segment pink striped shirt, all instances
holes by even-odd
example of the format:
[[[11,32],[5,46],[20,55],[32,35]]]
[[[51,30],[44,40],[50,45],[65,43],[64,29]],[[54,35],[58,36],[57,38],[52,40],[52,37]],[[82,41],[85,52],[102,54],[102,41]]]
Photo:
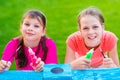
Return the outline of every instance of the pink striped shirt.
[[[76,32],[74,33],[68,37],[67,41],[66,42],[67,46],[68,44],[70,48],[71,47],[76,53],[75,54],[76,58],[79,58],[81,56],[85,56],[88,51],[88,50],[84,44],[84,42],[80,32]],[[111,51],[114,47],[117,42],[118,39],[117,38],[113,33],[106,31],[104,31],[103,34],[102,40],[100,46],[105,55],[107,55],[104,53]],[[101,65],[103,61],[103,57],[101,51],[100,53],[100,48],[98,47],[94,52],[91,59],[91,66],[93,67],[97,67]]]
[[[17,69],[20,70],[33,70],[33,69],[30,65],[31,61],[30,56],[27,54],[29,54],[28,49],[27,47],[24,47],[25,53],[27,57],[28,61],[28,62],[27,66],[23,67],[24,68],[19,68],[18,65],[18,61],[15,57],[17,56],[13,54],[15,53],[16,54],[17,54],[16,51],[18,47],[16,46],[18,46],[19,38],[17,37],[18,38],[13,38],[13,39],[9,41],[5,48],[3,53],[2,60],[4,60],[8,61],[8,60],[12,62],[13,62],[14,58],[15,60]],[[48,48],[47,56],[45,62],[45,64],[49,64],[56,63],[54,64],[58,63],[57,56],[56,46],[55,42],[51,39],[50,38],[46,38],[46,44]],[[41,48],[38,54],[37,56],[36,54],[36,56],[41,58],[43,54],[43,52],[42,48]],[[38,46],[35,47],[31,49],[35,52],[36,52],[36,51],[38,47]]]

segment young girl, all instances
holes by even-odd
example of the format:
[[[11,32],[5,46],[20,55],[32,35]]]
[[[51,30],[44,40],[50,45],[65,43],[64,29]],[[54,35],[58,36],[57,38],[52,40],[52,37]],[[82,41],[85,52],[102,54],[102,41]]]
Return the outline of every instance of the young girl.
[[[23,17],[22,24],[21,22],[20,30],[22,34],[22,36],[17,36],[19,37],[14,38],[10,41],[9,41],[4,50],[2,58],[0,62],[0,71],[2,71],[6,69],[6,68],[10,68],[10,66],[12,62],[14,59],[15,57],[16,62],[17,70],[30,70],[41,71],[43,68],[44,63],[47,64],[54,63],[58,63],[56,50],[56,46],[55,42],[51,39],[45,36],[46,26],[46,18],[43,13],[40,12],[36,10],[31,10],[27,12]],[[31,58],[29,54],[30,54],[28,50],[29,46],[35,53],[35,54],[37,57],[36,63],[38,63],[37,66],[34,66],[32,63]]]
[[[89,7],[81,12],[78,17],[79,31],[78,31],[74,33],[69,36],[66,42],[66,52],[65,63],[70,63],[72,69],[86,69],[91,67],[95,68],[102,67],[106,68],[117,67],[119,66],[119,62],[117,48],[117,40],[118,40],[116,36],[112,33],[104,30],[104,19],[100,11],[93,7]],[[86,53],[93,48],[94,48],[94,51],[91,59],[89,60],[85,58]],[[108,58],[107,53],[109,53],[109,57]]]

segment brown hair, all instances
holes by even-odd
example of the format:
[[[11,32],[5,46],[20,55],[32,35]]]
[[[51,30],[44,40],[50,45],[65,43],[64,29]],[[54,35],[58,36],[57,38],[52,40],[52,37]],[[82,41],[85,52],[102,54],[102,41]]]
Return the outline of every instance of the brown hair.
[[[24,46],[23,39],[24,38],[20,37],[18,47],[20,47],[18,51],[17,50],[18,54],[16,59],[18,59],[18,66],[21,68],[27,65],[28,61],[28,60],[24,52],[26,52],[24,50]],[[41,12],[36,10],[30,10],[24,14],[22,22],[23,24],[24,19],[27,17],[34,18],[38,19],[41,24],[43,25],[43,29],[45,29],[46,25],[46,19],[45,15]],[[37,52],[36,50],[35,54],[38,54],[40,49],[41,46],[42,48],[42,49],[44,52],[44,54],[41,59],[44,61],[45,61],[47,55],[48,49],[46,45],[46,36],[44,36],[46,35],[42,36],[38,46]]]
[[[104,23],[104,18],[102,14],[97,8],[93,7],[89,7],[85,9],[79,13],[78,18],[78,22],[79,28],[81,26],[80,23],[80,19],[85,16],[88,15],[94,16],[98,18],[101,24]]]

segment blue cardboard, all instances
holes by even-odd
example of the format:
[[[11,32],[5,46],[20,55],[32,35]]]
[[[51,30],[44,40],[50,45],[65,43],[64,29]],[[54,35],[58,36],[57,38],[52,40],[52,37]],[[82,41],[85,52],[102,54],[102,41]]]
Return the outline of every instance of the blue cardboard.
[[[46,80],[72,80],[72,74],[71,69],[69,64],[47,64],[49,65],[44,65],[43,75],[43,79]]]

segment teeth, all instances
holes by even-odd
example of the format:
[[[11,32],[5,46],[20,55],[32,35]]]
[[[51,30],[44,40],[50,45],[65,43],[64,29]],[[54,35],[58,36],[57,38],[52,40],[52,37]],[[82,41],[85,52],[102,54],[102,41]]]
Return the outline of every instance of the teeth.
[[[88,39],[95,39],[97,37],[94,36],[90,36],[92,37],[88,37]]]

